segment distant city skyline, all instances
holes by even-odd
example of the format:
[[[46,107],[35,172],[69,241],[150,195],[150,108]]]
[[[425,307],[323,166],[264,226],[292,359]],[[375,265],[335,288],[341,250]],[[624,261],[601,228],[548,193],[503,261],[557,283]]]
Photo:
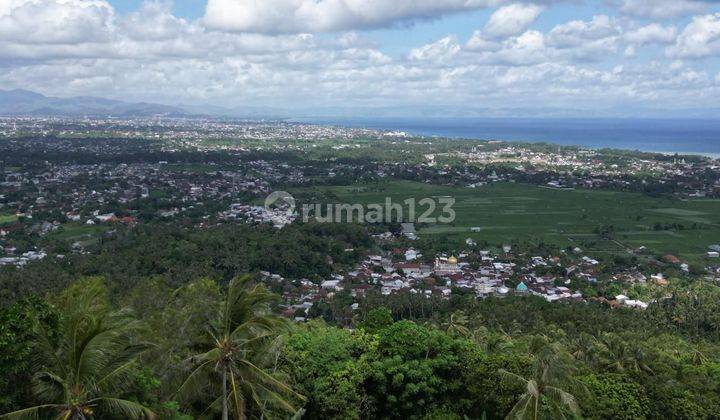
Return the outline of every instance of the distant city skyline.
[[[96,96],[134,102],[149,102],[173,105],[273,108],[309,115],[336,108],[346,115],[354,109],[405,110],[399,114],[463,114],[523,111],[541,115],[544,109],[577,110],[577,115],[646,115],[648,110],[663,110],[662,115],[688,116],[685,110],[720,109],[720,0],[543,0],[516,2],[501,0],[184,0],[168,1],[116,0],[2,0],[0,8],[0,89],[27,89],[51,96]]]

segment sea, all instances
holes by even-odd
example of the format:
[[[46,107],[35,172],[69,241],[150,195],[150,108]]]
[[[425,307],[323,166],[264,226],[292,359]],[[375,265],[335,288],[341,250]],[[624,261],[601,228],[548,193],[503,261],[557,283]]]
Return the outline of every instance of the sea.
[[[299,118],[292,121],[327,125],[397,131],[415,135],[470,139],[536,142],[578,146],[595,149],[606,148],[621,149],[663,153],[696,154],[720,158],[720,119],[642,119],[598,118],[594,119],[558,118]]]

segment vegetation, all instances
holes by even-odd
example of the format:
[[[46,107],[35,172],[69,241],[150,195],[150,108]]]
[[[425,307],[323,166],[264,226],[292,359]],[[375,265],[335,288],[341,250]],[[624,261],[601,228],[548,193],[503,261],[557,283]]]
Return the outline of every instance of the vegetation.
[[[453,207],[457,216],[452,224],[420,225],[419,235],[439,242],[439,247],[462,248],[466,238],[472,238],[479,243],[486,242],[493,245],[511,240],[543,242],[561,247],[578,246],[599,253],[627,255],[627,249],[635,249],[644,246],[659,254],[672,253],[683,259],[697,261],[720,236],[720,201],[708,199],[681,200],[670,197],[650,197],[642,194],[612,191],[580,190],[568,191],[521,184],[497,183],[475,188],[447,186],[403,181],[384,181],[376,183],[347,186],[321,187],[296,190],[302,194],[314,191],[329,200],[365,204],[383,204],[388,196],[394,203],[402,204],[406,199],[413,198],[417,201],[425,197],[452,197],[457,201]],[[601,227],[612,228],[612,237],[601,235]],[[421,213],[428,207],[417,205],[417,213]],[[481,232],[472,232],[471,227],[479,227]],[[442,205],[432,215],[439,216]]]
[[[132,383],[131,373],[145,346],[134,340],[140,325],[124,311],[110,311],[107,305],[104,286],[98,280],[93,279],[73,285],[60,296],[58,310],[63,314],[55,330],[50,330],[39,320],[33,320],[32,384],[32,391],[39,405],[8,413],[5,418],[16,419],[45,417],[49,414],[60,418],[76,420],[88,418],[118,417],[135,418],[151,418],[155,416],[152,411],[140,404],[122,397]]]
[[[365,229],[354,225],[309,223],[302,225],[292,225],[280,231],[269,226],[223,226],[205,230],[196,230],[169,224],[150,225],[116,231],[113,235],[100,238],[90,249],[92,253],[71,255],[61,264],[47,259],[24,268],[0,267],[0,303],[8,303],[32,294],[61,290],[77,277],[102,275],[107,278],[113,294],[123,293],[148,277],[162,276],[175,287],[185,284],[194,279],[206,276],[226,283],[239,272],[254,272],[266,270],[288,277],[318,279],[328,276],[336,269],[353,266],[372,243]],[[67,244],[54,242],[47,247],[49,253],[63,253],[69,250]]]
[[[62,415],[66,418],[239,418],[288,418],[299,414],[307,418],[527,418],[538,419],[580,416],[586,418],[712,418],[720,409],[720,371],[717,302],[703,287],[693,291],[700,299],[677,298],[644,312],[583,303],[551,304],[535,298],[491,299],[471,302],[453,298],[439,303],[433,312],[400,319],[392,306],[385,307],[378,301],[358,311],[353,331],[319,320],[292,326],[274,315],[275,296],[249,276],[241,276],[224,286],[203,278],[174,289],[161,277],[138,284],[120,299],[112,299],[102,278],[84,278],[57,294],[21,301],[1,311],[2,409],[8,419]],[[688,313],[691,305],[695,319],[677,320],[676,313]]]
[[[249,276],[231,280],[224,302],[220,305],[219,319],[209,320],[207,341],[203,347],[208,350],[189,358],[193,370],[177,392],[181,395],[198,395],[202,397],[211,388],[213,397],[218,394],[218,398],[211,398],[211,406],[220,401],[223,420],[228,419],[230,401],[234,418],[242,419],[255,412],[265,414],[276,405],[291,414],[297,411],[287,400],[287,395],[300,397],[270,372],[255,364],[257,360],[261,360],[278,336],[282,327],[282,319],[272,315],[269,310],[269,305],[275,298],[262,285],[252,284]]]

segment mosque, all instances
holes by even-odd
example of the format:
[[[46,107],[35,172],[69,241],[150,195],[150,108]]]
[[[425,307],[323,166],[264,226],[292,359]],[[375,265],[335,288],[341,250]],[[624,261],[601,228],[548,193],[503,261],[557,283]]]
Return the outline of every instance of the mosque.
[[[434,270],[436,274],[442,275],[453,274],[461,272],[461,270],[458,265],[458,261],[456,257],[450,256],[448,259],[441,257],[435,259],[435,263]]]

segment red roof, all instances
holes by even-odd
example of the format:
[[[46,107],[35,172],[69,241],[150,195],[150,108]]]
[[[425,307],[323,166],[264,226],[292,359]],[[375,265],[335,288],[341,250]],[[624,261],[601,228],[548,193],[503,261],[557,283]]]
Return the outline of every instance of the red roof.
[[[667,262],[671,264],[680,264],[680,259],[673,255],[669,254],[664,256],[664,260]]]

